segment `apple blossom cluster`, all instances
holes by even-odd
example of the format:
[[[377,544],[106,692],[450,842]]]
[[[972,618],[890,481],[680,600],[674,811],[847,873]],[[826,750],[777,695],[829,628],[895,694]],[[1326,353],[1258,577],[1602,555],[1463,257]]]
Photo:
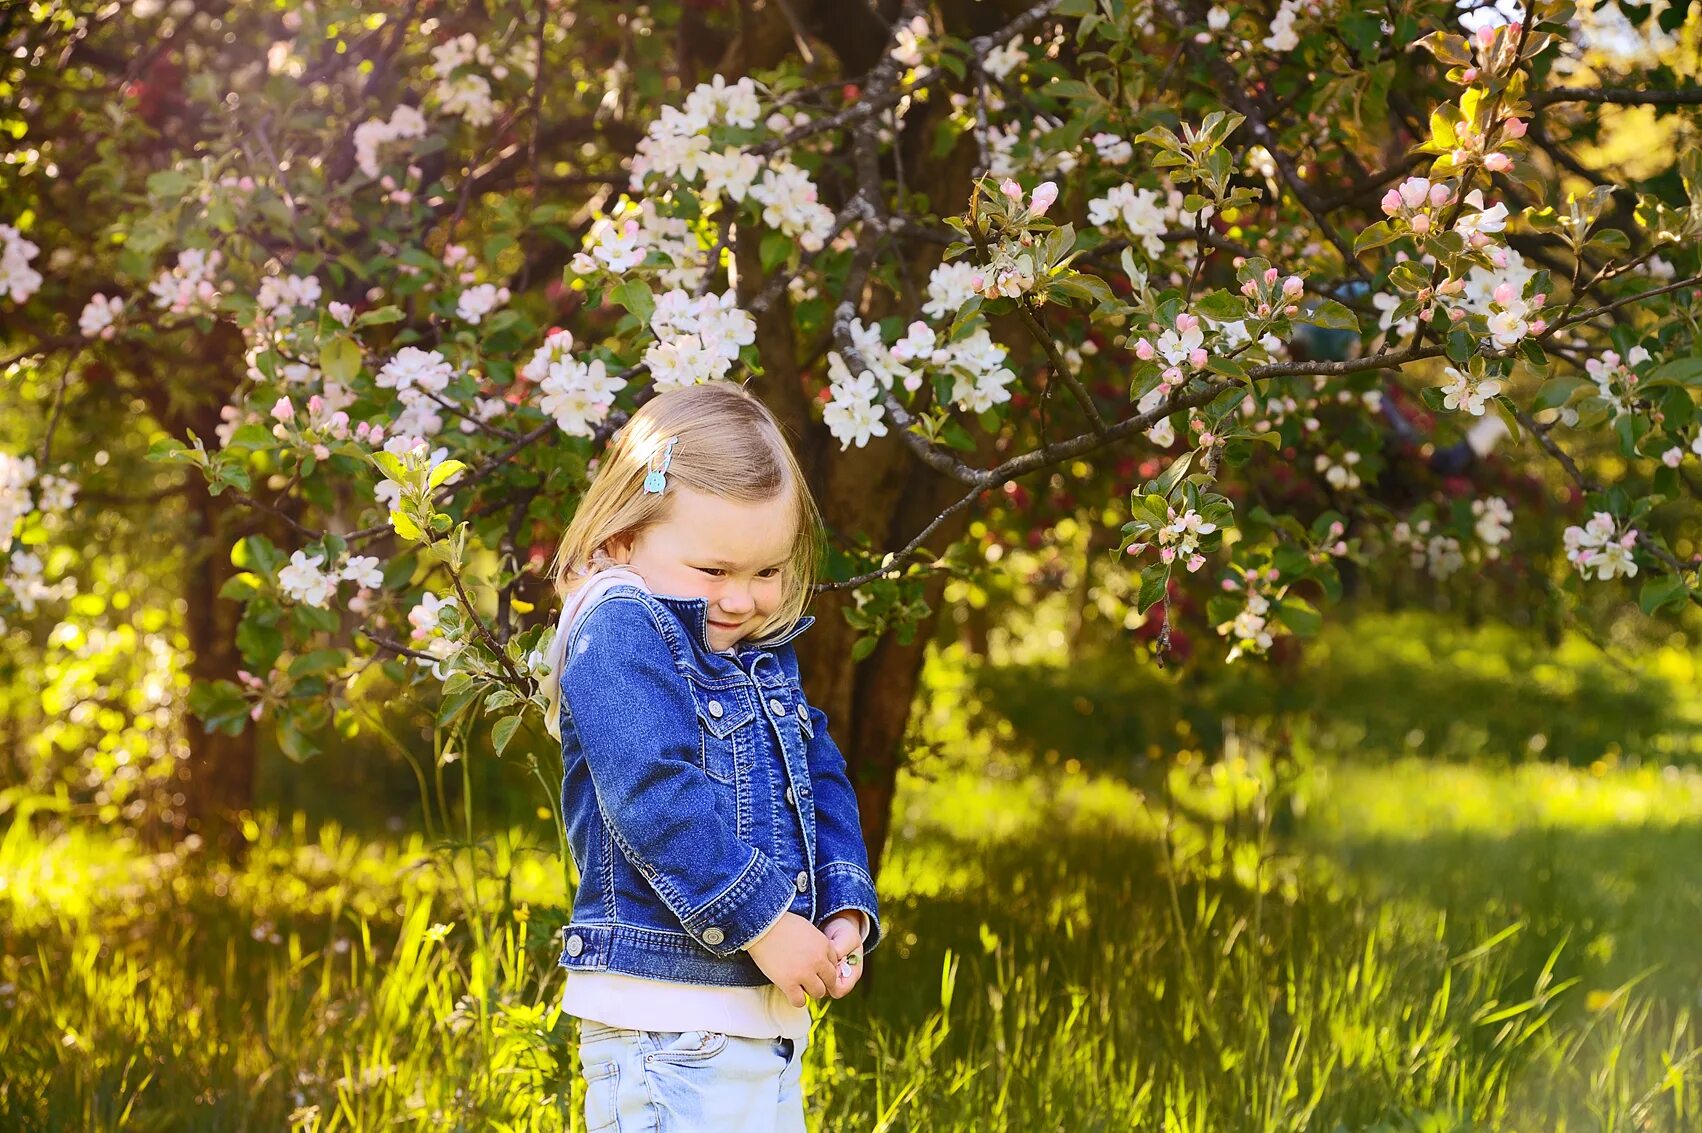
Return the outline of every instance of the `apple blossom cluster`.
[[[649,325],[658,340],[645,351],[644,363],[658,389],[680,388],[726,377],[741,348],[755,342],[755,320],[738,306],[733,291],[696,298],[678,288],[658,297]]]
[[[1651,356],[1645,348],[1639,345],[1630,348],[1623,360],[1616,351],[1608,350],[1598,357],[1585,360],[1585,371],[1597,388],[1597,394],[1609,405],[1614,418],[1633,411],[1628,402],[1639,379],[1633,368],[1650,360]]]
[[[39,603],[66,599],[76,595],[76,579],[72,576],[62,577],[57,583],[49,584],[44,581],[44,565],[39,555],[32,551],[13,551],[6,565],[6,570],[0,577],[0,586],[8,590],[24,613],[34,613]],[[0,633],[5,631],[4,623],[0,623]]]
[[[39,246],[24,237],[14,225],[0,224],[0,293],[8,294],[14,303],[23,303],[40,288],[44,278],[29,265],[39,253]]]
[[[10,543],[15,525],[20,519],[35,509],[31,488],[36,476],[37,468],[35,458],[27,456],[16,457],[0,450],[0,544]]]
[[[1261,41],[1264,47],[1273,51],[1293,51],[1300,41],[1294,23],[1303,9],[1309,14],[1316,15],[1319,7],[1317,0],[1282,0],[1278,10],[1272,21],[1269,34]]]
[[[304,308],[315,312],[322,295],[322,286],[315,276],[269,275],[262,281],[256,297],[259,310],[272,320],[293,321],[298,310]]]
[[[1607,581],[1617,577],[1635,577],[1639,567],[1633,556],[1633,549],[1639,537],[1639,531],[1628,526],[1622,527],[1611,513],[1598,510],[1584,526],[1569,526],[1563,533],[1566,559],[1573,564],[1583,579],[1589,580],[1593,569],[1596,580]]]
[[[341,581],[352,581],[362,588],[377,589],[382,586],[383,578],[379,559],[372,556],[351,556],[330,570],[325,569],[325,553],[310,554],[298,549],[292,555],[289,563],[278,572],[278,582],[281,589],[292,601],[319,608],[327,608]]]
[[[389,120],[373,118],[355,127],[353,139],[357,166],[367,177],[377,180],[382,174],[382,156],[385,146],[395,142],[423,138],[427,131],[427,123],[424,117],[415,107],[399,105],[392,110]]]
[[[573,337],[568,330],[551,331],[521,372],[526,379],[538,384],[541,394],[539,408],[554,418],[559,428],[568,435],[590,437],[611,411],[615,398],[626,385],[625,379],[608,373],[604,362],[600,359],[582,363],[571,355]]]
[[[923,59],[923,46],[929,37],[930,29],[926,15],[917,15],[907,22],[899,26],[894,38],[895,42],[889,53],[893,59],[906,68],[915,68],[921,66]]]
[[[1226,577],[1220,585],[1226,593],[1243,593],[1245,602],[1235,617],[1217,624],[1216,632],[1230,641],[1231,645],[1226,661],[1231,662],[1245,655],[1262,656],[1273,646],[1275,636],[1271,619],[1271,601],[1279,591],[1280,571],[1274,566],[1263,569],[1254,568],[1243,573],[1237,568],[1230,568],[1241,577]]]
[[[489,314],[507,302],[511,296],[508,288],[489,283],[473,285],[462,291],[458,299],[456,313],[457,317],[470,324],[477,325]]]
[[[1489,559],[1499,558],[1500,545],[1511,538],[1510,525],[1514,516],[1504,497],[1492,496],[1486,498],[1474,499],[1471,504],[1471,511],[1474,517],[1474,531],[1485,546],[1485,553]]]
[[[1321,474],[1329,485],[1337,490],[1352,490],[1361,486],[1361,478],[1355,470],[1362,458],[1360,452],[1349,450],[1341,454],[1339,458],[1327,453],[1320,453],[1315,456],[1314,469]]]
[[[926,322],[912,321],[903,338],[889,348],[884,342],[879,325],[866,325],[854,318],[849,327],[851,344],[865,368],[855,377],[839,351],[830,352],[828,359],[831,399],[824,409],[824,421],[844,449],[853,443],[862,448],[871,436],[886,436],[885,411],[878,401],[898,383],[912,394],[923,385],[922,367],[945,373],[953,380],[948,399],[963,411],[981,413],[1009,400],[1015,375],[1005,364],[1008,353],[990,337],[984,323],[956,341],[943,341]]]
[[[157,305],[175,315],[214,314],[219,298],[219,293],[212,278],[223,259],[221,251],[190,248],[179,253],[175,266],[162,272],[150,285],[149,290],[156,299]]]
[[[1206,521],[1200,513],[1185,507],[1179,514],[1174,505],[1169,505],[1167,515],[1168,523],[1156,529],[1154,534],[1160,560],[1167,565],[1181,559],[1189,572],[1195,572],[1206,563],[1206,557],[1199,549],[1200,538],[1217,530],[1217,525]],[[1137,555],[1148,549],[1149,543],[1132,543],[1125,550],[1126,554]]]
[[[1183,209],[1184,194],[1174,189],[1162,191],[1126,183],[1109,189],[1105,195],[1089,201],[1087,208],[1088,221],[1095,226],[1115,228],[1127,233],[1150,259],[1157,259],[1165,253],[1163,233],[1177,229],[1191,230],[1196,224],[1196,214]],[[1209,204],[1204,207],[1204,216],[1209,218],[1214,210]]]
[[[630,167],[630,188],[641,190],[652,175],[686,184],[701,184],[706,195],[742,202],[748,198],[762,207],[763,223],[796,240],[807,252],[821,249],[834,225],[833,210],[820,203],[817,187],[807,172],[784,158],[764,159],[736,145],[715,140],[715,130],[753,131],[763,113],[756,83],[747,76],[730,85],[719,74],[692,90],[681,107],[664,107],[640,141]],[[625,259],[630,266],[642,261],[644,252],[639,230],[626,221],[588,235],[584,254],[616,273],[627,269],[614,264]],[[765,123],[776,133],[810,120],[802,113],[791,119],[776,111]],[[576,258],[574,271],[587,275],[595,267]]]
[[[444,114],[460,116],[472,127],[486,126],[495,119],[497,108],[492,98],[490,80],[469,67],[475,63],[488,69],[498,80],[506,76],[507,68],[497,63],[489,46],[481,43],[470,32],[438,44],[431,49],[433,67],[438,80],[434,94]]]
[[[1453,535],[1433,530],[1433,521],[1428,518],[1419,518],[1412,522],[1403,521],[1396,524],[1390,534],[1395,546],[1406,549],[1411,567],[1424,570],[1439,581],[1444,580],[1464,566],[1466,561],[1459,539]]]
[[[1448,380],[1443,385],[1443,404],[1446,409],[1466,412],[1475,416],[1483,415],[1487,401],[1504,389],[1504,383],[1498,379],[1474,375],[1451,366],[1445,366],[1443,371]]]
[[[429,667],[436,679],[443,680],[448,675],[441,666],[460,651],[462,643],[447,634],[440,623],[445,609],[457,605],[458,599],[453,595],[440,598],[428,591],[422,595],[421,601],[410,610],[408,619],[413,628],[410,635],[412,640],[423,644],[423,650],[437,659]]]
[[[123,314],[124,302],[121,297],[109,297],[97,292],[85,306],[79,315],[79,332],[87,338],[94,339],[110,340],[116,335],[118,318]]]

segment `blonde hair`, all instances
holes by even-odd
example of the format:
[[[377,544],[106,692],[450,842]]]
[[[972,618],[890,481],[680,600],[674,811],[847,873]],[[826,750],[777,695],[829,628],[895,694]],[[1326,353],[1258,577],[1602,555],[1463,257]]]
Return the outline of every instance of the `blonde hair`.
[[[820,513],[797,460],[770,409],[738,384],[718,381],[661,392],[640,407],[612,439],[559,544],[552,568],[555,593],[562,600],[609,562],[604,548],[612,539],[636,536],[668,518],[678,486],[745,503],[759,503],[777,499],[790,492],[794,516],[794,538],[783,576],[783,598],[773,613],[748,636],[756,640],[789,627],[803,615],[813,588],[822,541]],[[643,480],[652,467],[659,467],[669,438],[677,438],[667,467],[665,488],[660,494],[643,491]]]

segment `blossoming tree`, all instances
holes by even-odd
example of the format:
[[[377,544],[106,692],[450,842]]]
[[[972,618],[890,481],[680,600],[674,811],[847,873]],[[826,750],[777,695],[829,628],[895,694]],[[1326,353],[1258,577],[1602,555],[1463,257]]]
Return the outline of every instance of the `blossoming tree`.
[[[1553,562],[1570,587],[1639,585],[1648,612],[1701,602],[1684,508],[1701,446],[1698,241],[1702,220],[1695,14],[1632,21],[1613,3],[1464,10],[1429,0],[1370,7],[1341,0],[982,3],[592,5],[560,0],[496,0],[474,8],[352,0],[253,6],[153,0],[96,11],[49,0],[4,26],[9,152],[0,169],[0,341],[11,409],[0,459],[0,634],[41,647],[78,583],[54,564],[54,543],[89,481],[193,474],[176,521],[199,557],[182,582],[195,679],[181,819],[211,832],[249,803],[258,728],[298,760],[362,726],[349,707],[380,683],[439,726],[486,730],[496,754],[535,749],[552,545],[608,438],[653,391],[704,381],[742,380],[767,401],[796,439],[834,536],[820,626],[798,644],[853,769],[875,853],[884,843],[901,736],[942,581],[976,555],[966,524],[1041,472],[1148,461],[1151,476],[1093,479],[1127,510],[1106,546],[1135,580],[1136,608],[1161,627],[1178,586],[1198,592],[1231,661],[1315,629],[1346,558],[1365,571],[1412,560],[1450,569],[1499,554],[1521,517],[1500,495],[1419,508],[1391,523],[1359,505],[1388,473],[1388,424],[1434,413],[1435,440],[1554,470],[1584,501]],[[1236,485],[1298,470],[1328,487],[1332,507],[1296,515],[1236,503]],[[64,428],[110,389],[126,393],[99,435]],[[1633,162],[1603,156],[1616,129],[1657,141]]]

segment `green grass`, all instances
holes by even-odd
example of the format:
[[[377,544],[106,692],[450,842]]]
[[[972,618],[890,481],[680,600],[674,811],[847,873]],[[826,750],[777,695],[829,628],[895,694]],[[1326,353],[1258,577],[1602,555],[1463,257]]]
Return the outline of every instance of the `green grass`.
[[[1702,1126],[1702,1030],[1697,1020],[1702,904],[1691,878],[1702,844],[1702,771],[1602,761],[1575,767],[1458,758],[1445,762],[1326,746],[1331,728],[1298,728],[1281,778],[1240,725],[1230,759],[1115,759],[1120,777],[1017,731],[1008,717],[947,707],[993,679],[950,659],[929,669],[930,708],[918,725],[931,750],[902,782],[892,853],[880,881],[888,935],[857,994],[818,1010],[805,1076],[813,1129],[842,1130],[1450,1131],[1691,1133]],[[405,835],[378,842],[333,824],[256,822],[248,864],[232,870],[187,851],[152,856],[110,832],[12,809],[0,843],[0,1128],[27,1130],[580,1130],[572,1021],[559,1019],[555,936],[567,899],[549,823],[487,832],[470,847]],[[1081,675],[1054,670],[1055,688]]]

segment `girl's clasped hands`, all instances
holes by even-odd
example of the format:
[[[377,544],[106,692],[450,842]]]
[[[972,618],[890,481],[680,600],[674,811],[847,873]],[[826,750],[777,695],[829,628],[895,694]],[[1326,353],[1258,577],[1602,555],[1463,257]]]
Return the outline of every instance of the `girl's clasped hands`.
[[[860,979],[862,941],[859,917],[854,911],[832,915],[820,930],[805,917],[786,911],[778,922],[747,947],[751,958],[796,1008],[804,1006],[807,998],[844,997]]]

